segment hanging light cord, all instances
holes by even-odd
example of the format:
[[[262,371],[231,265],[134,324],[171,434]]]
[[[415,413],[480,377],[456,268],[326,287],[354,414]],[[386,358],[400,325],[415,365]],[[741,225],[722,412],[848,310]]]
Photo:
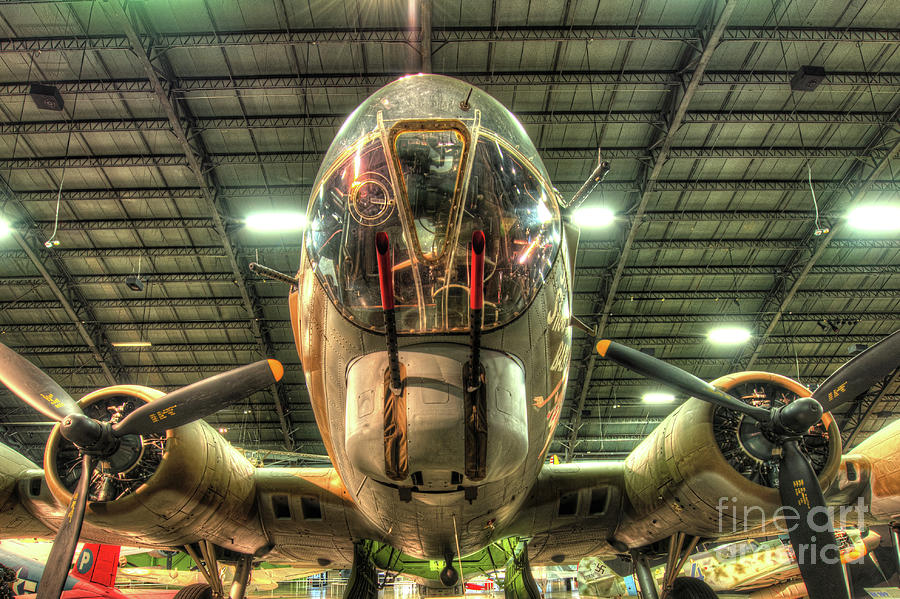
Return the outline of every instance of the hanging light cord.
[[[811,167],[807,161],[808,178],[808,182],[811,193],[813,203],[815,212],[815,225],[816,231],[821,231],[822,227],[820,226],[819,217],[819,210],[815,193],[811,177]]]

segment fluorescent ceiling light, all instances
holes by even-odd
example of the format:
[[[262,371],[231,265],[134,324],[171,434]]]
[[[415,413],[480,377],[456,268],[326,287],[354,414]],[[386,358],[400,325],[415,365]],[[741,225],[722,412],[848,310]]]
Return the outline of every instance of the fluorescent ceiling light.
[[[262,213],[246,216],[245,223],[247,227],[255,230],[272,232],[279,231],[286,231],[301,230],[305,229],[307,223],[305,214],[298,212],[292,212],[288,213]]]
[[[600,228],[605,227],[613,223],[615,219],[615,215],[612,210],[604,206],[582,206],[575,210],[572,215],[572,222],[576,225],[582,228]]]
[[[708,338],[710,342],[720,344],[736,344],[746,342],[751,336],[750,331],[746,329],[735,327],[721,327],[709,331]]]
[[[135,341],[131,342],[115,342],[110,344],[114,347],[148,347],[152,346],[152,343],[148,341]]]
[[[848,224],[853,227],[858,229],[874,231],[887,231],[900,230],[900,204],[883,204],[879,205],[867,205],[859,206],[850,211],[847,216]]]
[[[674,402],[675,398],[673,394],[658,392],[654,392],[650,393],[646,393],[642,398],[642,402],[650,404],[665,404]]]

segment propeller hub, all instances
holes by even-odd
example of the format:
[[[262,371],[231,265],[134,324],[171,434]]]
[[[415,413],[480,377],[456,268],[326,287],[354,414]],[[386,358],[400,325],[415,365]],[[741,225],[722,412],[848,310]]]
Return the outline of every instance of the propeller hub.
[[[92,448],[99,443],[103,435],[103,426],[97,421],[82,414],[69,414],[60,422],[60,432],[64,438],[76,445],[78,447],[84,449]]]
[[[791,436],[803,435],[815,424],[820,420],[823,414],[823,409],[821,404],[813,398],[798,398],[784,407],[777,409],[773,415],[772,421],[778,434]]]

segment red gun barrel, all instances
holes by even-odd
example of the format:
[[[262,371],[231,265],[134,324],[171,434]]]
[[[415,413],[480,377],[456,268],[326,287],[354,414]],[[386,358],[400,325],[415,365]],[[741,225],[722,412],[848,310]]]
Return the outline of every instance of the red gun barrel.
[[[471,253],[471,272],[470,295],[470,310],[481,310],[483,306],[483,299],[485,236],[482,230],[476,230],[473,234],[472,238]]]
[[[382,306],[384,310],[391,310],[395,308],[394,301],[392,260],[391,254],[389,238],[386,232],[377,232],[375,243],[376,248]]]

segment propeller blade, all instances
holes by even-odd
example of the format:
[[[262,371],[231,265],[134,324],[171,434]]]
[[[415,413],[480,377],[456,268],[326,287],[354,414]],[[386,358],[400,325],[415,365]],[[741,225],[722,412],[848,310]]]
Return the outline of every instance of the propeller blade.
[[[223,408],[279,381],[283,375],[283,367],[279,361],[270,359],[257,362],[207,378],[172,392],[155,401],[143,405],[132,412],[121,421],[113,426],[113,433],[117,436],[158,433],[201,419]]]
[[[73,398],[52,379],[37,367],[4,344],[0,343],[0,380],[9,390],[23,401],[38,411],[55,420],[59,421],[72,414],[82,414],[82,411]]]
[[[881,379],[900,366],[900,330],[898,330],[856,356],[837,369],[811,396],[821,403],[825,411],[831,411],[844,403],[853,399],[865,392]]]
[[[609,340],[601,340],[597,346],[597,352],[603,357],[612,360],[620,365],[681,392],[705,401],[746,414],[762,422],[768,421],[770,417],[770,410],[749,405],[687,372],[675,366],[639,351]]]
[[[50,552],[41,578],[37,588],[37,599],[59,599],[71,568],[75,550],[82,527],[89,489],[89,484],[92,476],[95,463],[94,458],[87,454],[82,454],[82,473],[78,485],[68,506]]]
[[[795,510],[789,515],[798,515],[795,522],[786,521],[793,550],[810,598],[850,599],[840,558],[840,553],[833,530],[833,524],[825,506],[824,496],[817,477],[806,457],[802,454],[796,440],[786,440],[782,446],[783,451],[780,462],[779,488],[782,504]]]

